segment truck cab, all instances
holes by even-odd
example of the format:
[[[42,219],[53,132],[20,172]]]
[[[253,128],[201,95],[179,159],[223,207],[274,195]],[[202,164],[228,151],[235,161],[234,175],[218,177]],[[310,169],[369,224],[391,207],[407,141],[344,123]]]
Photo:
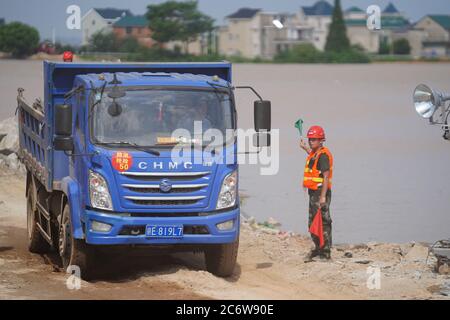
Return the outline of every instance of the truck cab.
[[[219,276],[231,276],[236,262],[239,240],[240,212],[238,186],[237,140],[235,133],[237,122],[234,89],[231,84],[231,63],[163,64],[81,64],[44,62],[45,103],[28,104],[21,91],[19,95],[20,157],[27,167],[27,206],[29,250],[40,254],[53,248],[59,252],[64,267],[78,266],[84,279],[92,278],[98,250],[115,246],[144,245],[151,249],[191,250],[204,252],[207,270]],[[270,132],[270,102],[261,99],[255,102],[255,126],[260,131]]]

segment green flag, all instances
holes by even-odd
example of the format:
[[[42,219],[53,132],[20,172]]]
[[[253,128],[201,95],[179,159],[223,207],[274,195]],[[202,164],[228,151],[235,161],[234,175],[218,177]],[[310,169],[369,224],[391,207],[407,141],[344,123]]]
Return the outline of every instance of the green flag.
[[[295,126],[299,131],[301,137],[303,137],[303,121],[304,120],[300,119],[299,120],[295,122]]]

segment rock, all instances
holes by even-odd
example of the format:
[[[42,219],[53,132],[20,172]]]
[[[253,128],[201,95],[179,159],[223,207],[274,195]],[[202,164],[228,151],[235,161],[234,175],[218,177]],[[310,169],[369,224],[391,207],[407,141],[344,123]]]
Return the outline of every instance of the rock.
[[[277,227],[281,226],[281,223],[280,223],[276,220],[274,218],[270,217],[267,222],[271,225]]]
[[[248,223],[248,221],[250,217],[245,216],[241,211],[240,216],[240,218],[242,223]]]
[[[276,226],[271,224],[267,221],[266,221],[262,223],[258,223],[258,226],[261,228],[266,228],[275,229],[276,227]]]
[[[352,250],[366,250],[368,249],[368,245],[366,244],[353,244],[355,245],[351,245],[349,249]]]
[[[369,264],[373,262],[370,260],[356,260],[353,262],[360,264]]]
[[[450,266],[447,264],[443,264],[439,267],[438,272],[439,274],[444,275],[449,275],[450,273]]]
[[[392,252],[401,256],[403,256],[402,251],[400,247],[394,247],[396,248],[392,248]]]
[[[6,162],[7,166],[12,170],[18,170],[19,166],[19,160],[16,154],[14,153],[10,153],[12,154],[8,155]]]
[[[278,237],[281,240],[285,240],[291,237],[290,233],[288,232],[279,232]]]
[[[252,217],[247,220],[247,221],[252,230],[257,230],[259,227],[257,223],[255,218],[253,217]]]
[[[261,227],[260,230],[264,233],[273,235],[277,235],[279,234],[279,230],[265,227]]]
[[[18,129],[16,117],[12,117],[7,119],[0,122],[0,136],[3,136],[0,140],[0,153],[7,156],[18,151],[19,147]]]
[[[439,290],[439,294],[443,295],[444,296],[450,296],[450,282],[446,282],[448,283],[445,283],[441,286]]]
[[[352,252],[348,251],[344,253],[344,256],[347,258],[352,258],[353,256]]]
[[[427,258],[429,250],[426,246],[419,244],[415,244],[404,257],[401,261],[408,262],[425,262]]]
[[[249,223],[251,225],[256,223],[256,218],[252,216],[250,217],[246,220],[248,224]]]
[[[401,244],[400,247],[400,255],[402,256],[406,256],[413,246],[412,244]]]
[[[367,245],[369,247],[374,247],[379,245],[379,243],[374,241],[370,241],[372,242],[368,242]]]

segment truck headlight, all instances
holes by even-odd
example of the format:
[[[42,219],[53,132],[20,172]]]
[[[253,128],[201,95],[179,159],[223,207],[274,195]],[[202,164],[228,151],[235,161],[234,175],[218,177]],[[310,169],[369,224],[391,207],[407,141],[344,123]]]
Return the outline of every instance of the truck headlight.
[[[235,171],[225,177],[219,195],[217,203],[216,209],[221,209],[228,208],[234,206],[236,202],[237,192],[237,171]]]
[[[113,210],[112,202],[107,183],[103,176],[90,170],[89,175],[89,187],[91,206],[94,208],[105,210]]]

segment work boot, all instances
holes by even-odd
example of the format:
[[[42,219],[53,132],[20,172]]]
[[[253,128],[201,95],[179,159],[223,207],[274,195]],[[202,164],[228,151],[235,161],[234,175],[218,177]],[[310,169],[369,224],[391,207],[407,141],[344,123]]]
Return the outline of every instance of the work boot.
[[[316,249],[312,250],[306,255],[306,256],[304,260],[305,263],[312,262],[315,257],[319,256],[320,252]]]
[[[329,252],[322,252],[320,255],[320,259],[324,261],[327,261],[331,260],[331,253]]]

